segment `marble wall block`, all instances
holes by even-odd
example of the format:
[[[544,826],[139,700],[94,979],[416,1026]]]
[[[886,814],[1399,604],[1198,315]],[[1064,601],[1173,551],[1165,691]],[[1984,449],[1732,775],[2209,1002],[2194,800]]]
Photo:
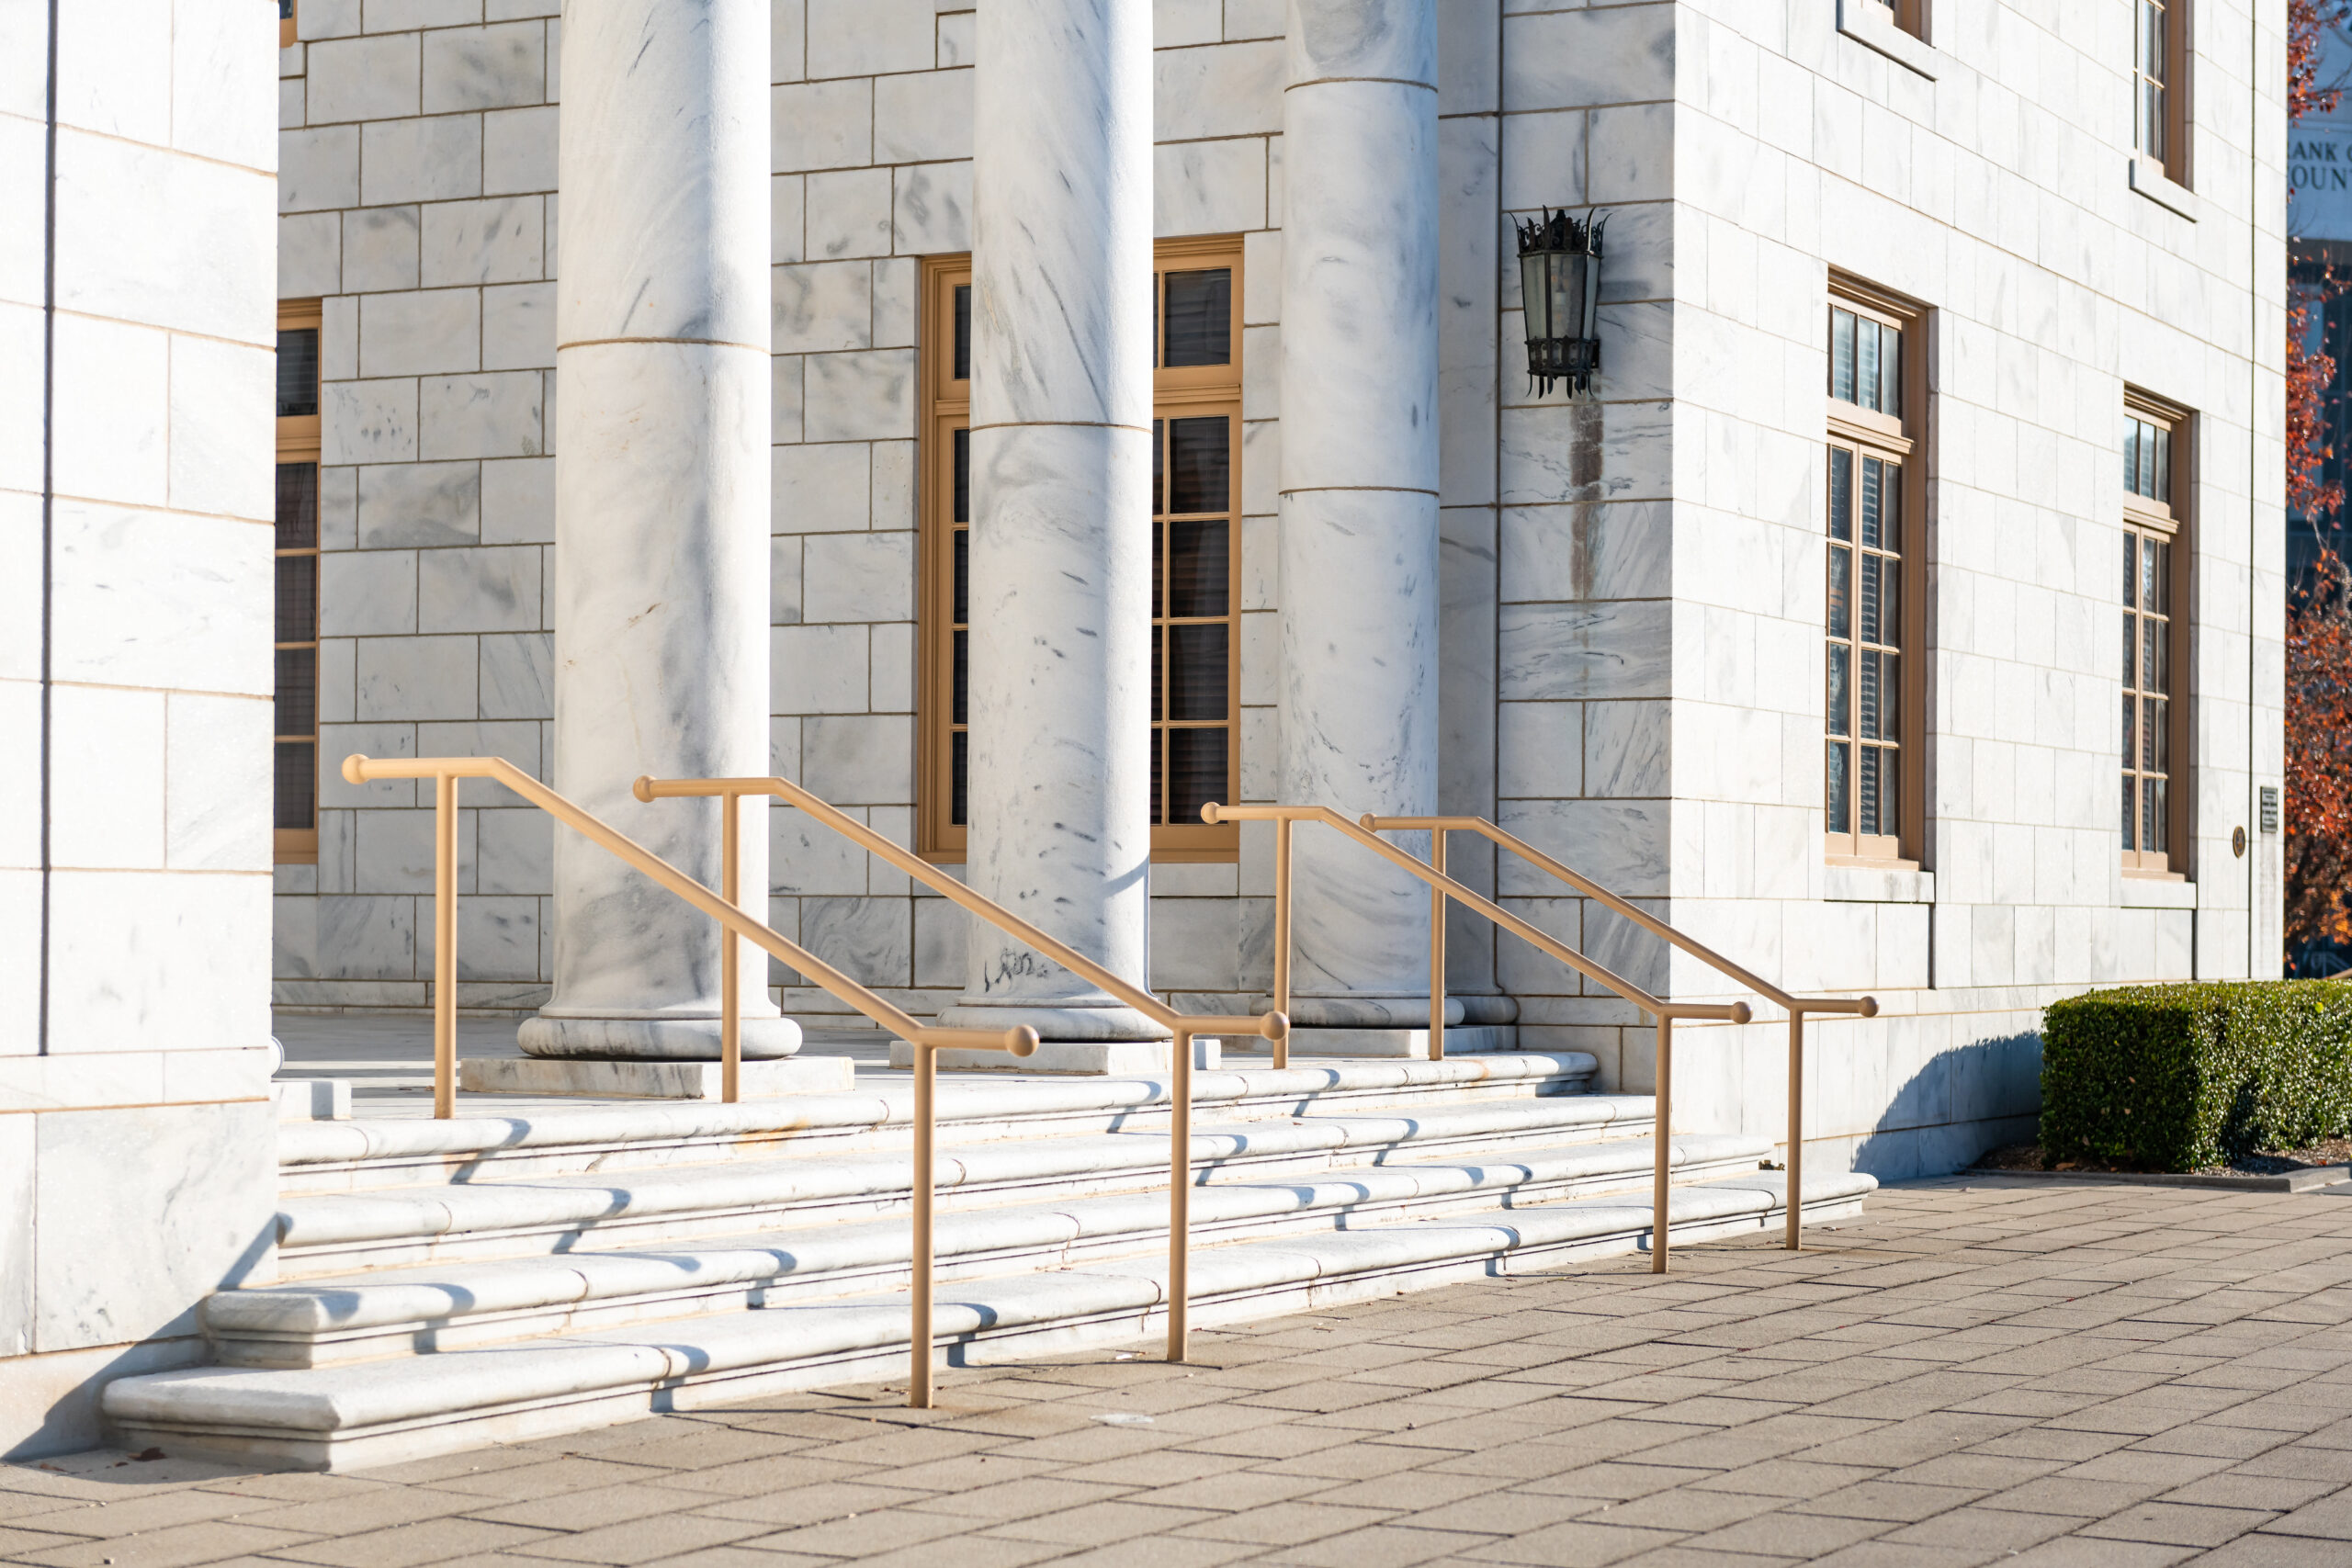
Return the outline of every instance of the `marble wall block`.
[[[362,637],[357,651],[357,716],[362,724],[396,720],[472,719],[478,711],[476,682],[480,652],[475,638],[463,636]]]
[[[900,254],[943,254],[970,249],[971,174],[969,161],[901,167],[893,171],[893,248]]]
[[[427,288],[463,284],[493,284],[538,279],[546,275],[544,198],[533,196],[432,204],[422,210],[420,280]]]
[[[1221,48],[1170,51],[1154,54],[1154,135],[1158,141],[1173,142],[1226,137],[1264,135],[1279,131],[1284,65],[1278,25],[1272,37]]]
[[[82,866],[160,868],[165,861],[166,701],[164,693],[69,686],[53,690],[51,700],[51,849],[55,863]]]
[[[771,458],[775,528],[780,532],[800,534],[867,529],[870,519],[871,454],[865,446],[843,443],[775,447]]]
[[[257,519],[270,515],[275,501],[261,466],[244,455],[266,438],[275,365],[270,352],[257,345],[180,335],[173,339],[168,414],[167,493],[172,506],[190,512]]]
[[[341,217],[334,213],[304,213],[289,215],[280,220],[278,249],[278,286],[281,297],[291,298],[334,294],[342,291]]]
[[[168,698],[166,722],[164,863],[175,870],[261,873],[269,866],[270,738],[274,730],[271,703],[256,696],[228,696],[180,692]]]
[[[1265,143],[1261,138],[1246,138],[1163,145],[1155,149],[1154,231],[1160,237],[1223,233],[1262,228],[1267,221]]]
[[[414,461],[418,455],[417,383],[413,379],[328,382],[322,389],[322,460],[329,465]]]
[[[862,625],[847,626],[783,626],[771,630],[771,699],[777,712],[803,714],[857,714],[868,711],[868,628]]]
[[[547,450],[543,419],[546,378],[537,370],[461,376],[425,377],[418,384],[420,456],[426,458],[530,457]]]
[[[474,543],[480,535],[481,470],[479,462],[378,465],[360,468],[357,474],[358,542],[363,549],[389,549]]]
[[[968,158],[974,155],[974,72],[951,70],[875,78],[874,88],[875,123],[874,155],[877,162],[934,162]]]
[[[867,165],[873,158],[874,89],[869,79],[849,78],[776,86],[773,93],[770,167],[775,173]]]
[[[857,353],[817,355],[805,358],[807,388],[803,418],[806,439],[812,442],[904,439],[914,430],[915,357],[912,349],[896,348]]]
[[[51,874],[51,1051],[115,1050],[124,1039],[167,1038],[172,1049],[247,1049],[267,1033],[267,989],[262,982],[268,952],[269,886],[266,877],[138,871],[57,872]]]
[[[800,943],[815,955],[837,966],[863,984],[877,987],[902,987],[912,979],[912,901],[905,898],[805,897],[800,900]]]
[[[396,33],[373,37],[318,41],[307,51],[308,107],[313,124],[394,119],[417,115],[420,102],[420,42],[416,34]]]
[[[872,340],[872,266],[865,261],[847,261],[785,266],[775,268],[775,306],[772,329],[775,346],[779,352],[820,354],[870,347]]]
[[[439,29],[422,35],[422,109],[427,114],[509,107],[537,103],[548,94],[547,28],[539,22],[527,20],[478,28]]]
[[[554,324],[555,284],[544,282],[483,288],[481,366],[486,370],[552,368],[555,357]]]
[[[798,255],[773,259],[823,261],[888,255],[891,249],[892,170],[888,167],[815,173],[802,181],[778,180],[772,183],[772,193],[786,186],[800,196],[804,240]],[[776,345],[779,350],[786,347],[780,333]]]
[[[419,553],[419,631],[428,634],[449,632],[510,632],[534,629],[545,623],[542,604],[542,550],[537,547],[488,547],[426,550]]]
[[[481,195],[481,117],[472,113],[417,118],[371,121],[363,126],[361,199],[369,205],[469,197]]]
[[[914,613],[915,536],[910,532],[811,536],[806,543],[803,574],[803,615],[810,622],[911,621]]]
[[[287,132],[279,141],[279,210],[289,213],[335,210],[356,205],[359,198],[359,127],[353,125],[334,125]]]
[[[525,807],[474,811],[476,852],[474,892],[484,895],[543,895],[552,889],[553,819],[536,808]]]
[[[481,466],[481,543],[553,542],[553,461],[546,458],[483,462]]]
[[[417,940],[416,901],[413,897],[324,896],[317,899],[317,951],[333,958],[333,976],[354,980],[407,980],[420,973],[415,957]],[[376,813],[344,813],[344,817],[370,816]]]
[[[555,185],[557,109],[551,106],[492,111],[481,115],[481,187],[484,196],[549,191]]]
[[[59,501],[52,512],[53,609],[52,674],[57,681],[257,694],[269,689],[267,649],[271,610],[268,531],[254,523]]]
[[[944,8],[931,0],[807,0],[806,72],[812,78],[847,77],[922,71],[932,65],[934,52],[934,12]]]

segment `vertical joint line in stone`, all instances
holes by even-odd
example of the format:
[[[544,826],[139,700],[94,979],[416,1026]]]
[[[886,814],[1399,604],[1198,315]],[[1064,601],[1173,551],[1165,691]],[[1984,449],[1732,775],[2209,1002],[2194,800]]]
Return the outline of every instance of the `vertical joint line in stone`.
[[[50,1054],[51,862],[52,832],[51,822],[53,632],[54,411],[59,70],[59,0],[50,0],[47,6],[44,192],[40,633],[39,675],[39,912],[36,1055]]]

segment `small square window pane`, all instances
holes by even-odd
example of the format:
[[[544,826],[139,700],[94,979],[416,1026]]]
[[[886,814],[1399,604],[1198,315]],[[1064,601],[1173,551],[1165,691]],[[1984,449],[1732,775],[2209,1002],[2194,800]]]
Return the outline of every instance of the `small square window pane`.
[[[318,465],[314,463],[278,463],[276,468],[276,549],[316,548],[318,545]]]
[[[2143,644],[2142,678],[2137,683],[2143,692],[2158,693],[2163,692],[2163,682],[2158,668],[2158,652],[2162,640],[2160,634],[2161,622],[2144,616],[2142,621]]]
[[[311,829],[315,824],[316,747],[313,742],[279,742],[275,746],[273,823],[276,829],[299,830]]]
[[[2149,852],[2164,852],[2168,842],[2168,790],[2166,779],[2155,778],[2143,781],[2143,850]]]
[[[1881,642],[1880,630],[1881,611],[1880,586],[1883,558],[1863,553],[1857,562],[1859,578],[1858,601],[1859,622],[1856,632],[1857,639],[1864,643]]]
[[[1883,542],[1881,547],[1891,553],[1898,553],[1901,548],[1902,468],[1899,463],[1883,460],[1880,503],[1880,532]]]
[[[1231,364],[1231,270],[1222,269],[1168,273],[1165,280],[1167,309],[1167,366],[1170,367],[1221,366]]]
[[[2153,697],[2143,697],[2141,701],[2140,729],[2140,767],[2142,771],[2154,771],[2157,767],[2155,734],[2158,728],[2157,718],[2161,704]]]
[[[2154,742],[2153,771],[2162,775],[2170,773],[2168,705],[2163,698],[2148,699],[2147,723]]]
[[[1155,419],[1152,425],[1153,439],[1152,508],[1155,515],[1161,515],[1166,510],[1165,455],[1165,420]]]
[[[967,428],[958,428],[952,433],[952,504],[951,522],[968,523],[970,518],[970,431]]]
[[[1879,666],[1882,710],[1881,722],[1883,738],[1891,741],[1900,741],[1900,682],[1899,655],[1882,652],[1863,657],[1875,659]]]
[[[312,735],[316,732],[317,649],[311,648],[277,649],[275,657],[276,668],[274,733],[279,737],[300,737]]]
[[[1228,626],[1218,623],[1204,625],[1176,625],[1168,627],[1171,702],[1168,716],[1173,720],[1218,720],[1227,716],[1228,682],[1227,678]]]
[[[280,418],[312,416],[319,414],[319,328],[280,329],[277,335],[277,416]]]
[[[953,571],[951,620],[955,626],[967,626],[969,622],[969,556],[970,534],[967,528],[953,529]]]
[[[955,287],[953,306],[954,324],[952,378],[959,381],[969,380],[971,358],[971,306],[972,288],[968,284]]]
[[[1229,420],[1223,416],[1179,418],[1170,422],[1169,463],[1169,509],[1173,514],[1223,513],[1230,508]]]
[[[953,631],[951,715],[951,724],[961,725],[968,724],[969,663],[969,632],[964,628]]]
[[[1879,833],[1890,837],[1899,836],[1901,829],[1900,751],[1889,749],[1879,752],[1881,769]]]
[[[1170,582],[1167,614],[1176,617],[1222,616],[1227,614],[1229,585],[1228,523],[1223,519],[1180,520],[1173,525],[1173,541],[1170,566]]]
[[[1199,823],[1202,806],[1213,800],[1223,800],[1227,795],[1228,731],[1223,727],[1168,729],[1170,822],[1190,824]]]
[[[276,642],[299,643],[315,641],[318,633],[317,606],[318,556],[312,555],[289,555],[276,558],[277,593]]]
[[[2121,765],[2127,769],[2133,767],[2136,752],[2136,728],[2137,698],[2127,692],[2121,698]]]
[[[2143,536],[2141,539],[2142,550],[2142,607],[2152,613],[2161,614],[2163,610],[2162,598],[2157,569],[2157,540],[2152,536]]]
[[[1154,625],[1151,636],[1151,681],[1150,713],[1155,723],[1164,720],[1167,716],[1164,705],[1164,660],[1165,626]]]
[[[949,819],[952,826],[966,826],[968,821],[967,805],[968,790],[968,733],[956,729],[950,737],[950,800]]]

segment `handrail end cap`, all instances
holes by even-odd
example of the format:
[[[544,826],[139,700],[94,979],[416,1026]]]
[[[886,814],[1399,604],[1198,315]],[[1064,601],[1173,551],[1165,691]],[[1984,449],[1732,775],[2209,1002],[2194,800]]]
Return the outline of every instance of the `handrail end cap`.
[[[1359,825],[1368,831],[1377,831],[1378,815],[1368,811],[1359,816]]]
[[[640,774],[633,783],[630,792],[639,802],[650,803],[654,797],[652,792],[653,780],[650,775]]]
[[[363,770],[370,759],[363,753],[354,752],[346,756],[341,766],[340,772],[345,781],[356,786],[367,782]]]
[[[1286,1040],[1291,1029],[1290,1021],[1285,1013],[1278,1010],[1270,1010],[1261,1018],[1259,1032],[1261,1036],[1271,1042],[1279,1043]]]
[[[1750,1021],[1753,1015],[1747,1004],[1744,1001],[1736,1001],[1731,1006],[1729,1013],[1730,1021],[1736,1024],[1745,1024]]]
[[[1009,1054],[1017,1058],[1024,1058],[1034,1055],[1040,1046],[1040,1037],[1035,1026],[1021,1024],[1008,1031],[1006,1048]]]
[[[1879,1005],[1875,996],[1866,995],[1860,998],[1858,1010],[1859,1016],[1866,1019],[1877,1016],[1879,1010]]]
[[[1221,803],[1213,800],[1204,803],[1200,810],[1200,818],[1205,823],[1214,825],[1219,822],[1220,818]]]

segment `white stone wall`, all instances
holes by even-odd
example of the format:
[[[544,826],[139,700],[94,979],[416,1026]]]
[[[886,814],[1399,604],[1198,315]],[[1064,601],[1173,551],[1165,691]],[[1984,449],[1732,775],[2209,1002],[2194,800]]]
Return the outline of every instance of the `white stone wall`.
[[[49,100],[46,6],[0,6],[0,1456],[23,1457],[95,1444],[96,1380],[199,1359],[194,1306],[211,1288],[270,1276],[276,1235],[267,967],[272,605],[273,140],[268,106],[275,18],[263,7],[174,0],[62,7],[55,102]],[[51,120],[55,123],[54,243],[46,231]]]
[[[2129,0],[2086,0],[2056,22],[2022,4],[1943,6],[1926,46],[1844,34],[1831,1],[1762,9],[1730,0],[1442,0],[1444,807],[1500,820],[1794,987],[1877,991],[1885,1020],[1818,1026],[1809,1123],[1825,1156],[1890,1173],[1951,1166],[2033,1109],[2040,1006],[2116,980],[2274,972],[2279,858],[2251,801],[2279,772],[2282,0],[2212,0],[2196,17],[2194,194],[2143,193],[2130,184]],[[537,766],[547,630],[525,607],[545,575],[544,406],[543,282],[552,243],[553,22],[528,0],[446,0],[368,9],[312,2],[288,56],[283,293],[327,295],[329,495],[344,497],[328,571],[332,718],[369,750],[481,744]],[[775,0],[775,763],[903,840],[913,827],[917,257],[968,248],[971,15],[949,0]],[[1822,319],[1833,267],[1919,299],[1929,314],[1929,818],[1918,874],[1829,868],[1821,854]],[[1157,0],[1158,231],[1245,235],[1242,795],[1266,798],[1273,756],[1282,0]],[[2127,884],[2114,835],[2116,451],[2126,383],[2195,409],[2194,880]],[[330,786],[317,884],[281,871],[281,995],[294,1000],[421,1004],[424,825],[409,800]],[[777,811],[771,906],[779,927],[927,1013],[962,981],[961,917]],[[1563,204],[1609,213],[1603,375],[1589,402],[1529,391],[1510,221]],[[1269,982],[1270,833],[1249,833],[1239,865],[1162,865],[1154,871],[1154,983],[1228,1003]],[[1628,1008],[1457,916],[1452,986],[1515,996],[1525,1044],[1593,1049],[1614,1086],[1651,1082],[1651,1032]],[[476,881],[468,999],[523,1004],[543,982],[544,837],[488,809]],[[1683,1125],[1781,1125],[1782,1030],[1687,1031]],[[1498,883],[1512,905],[1644,984],[1713,996],[1720,982],[1520,870]],[[1487,886],[1498,873],[1464,840],[1455,864]]]

